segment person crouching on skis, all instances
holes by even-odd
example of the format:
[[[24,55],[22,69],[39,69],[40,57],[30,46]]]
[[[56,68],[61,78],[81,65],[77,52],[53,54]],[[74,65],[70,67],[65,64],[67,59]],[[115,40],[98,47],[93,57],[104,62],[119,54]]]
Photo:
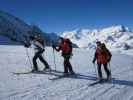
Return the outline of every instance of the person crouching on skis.
[[[100,81],[101,80],[103,79],[102,74],[101,67],[103,64],[106,73],[107,75],[107,80],[110,80],[111,78],[111,73],[109,69],[108,68],[108,63],[110,62],[112,54],[110,52],[106,47],[104,43],[102,43],[99,41],[95,44],[97,44],[97,46],[93,61],[94,64],[97,59],[98,76]]]
[[[70,72],[70,74],[74,74],[74,72],[72,66],[70,62],[70,59],[72,55],[72,44],[70,40],[69,39],[65,39],[61,37],[60,38],[58,42],[58,46],[57,48],[54,44],[53,46],[53,50],[54,49],[59,52],[60,51],[62,51],[62,55],[64,59],[64,73],[65,75],[69,75]]]
[[[30,39],[30,43],[29,44],[25,44],[25,47],[30,47],[30,46],[34,48],[35,52],[34,56],[32,62],[33,60],[33,67],[32,72],[34,72],[38,71],[37,59],[39,58],[39,59],[45,66],[44,71],[51,68],[49,66],[47,62],[48,61],[45,61],[42,55],[45,50],[44,47],[44,39],[41,38],[43,37],[37,36],[30,36],[29,39]]]

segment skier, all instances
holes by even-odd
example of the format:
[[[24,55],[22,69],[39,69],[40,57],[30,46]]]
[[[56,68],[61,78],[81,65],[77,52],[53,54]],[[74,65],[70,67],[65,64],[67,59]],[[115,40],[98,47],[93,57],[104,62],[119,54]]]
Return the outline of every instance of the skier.
[[[110,80],[111,78],[111,73],[108,68],[108,63],[110,62],[112,55],[108,49],[106,48],[105,44],[100,42],[101,41],[97,41],[96,44],[97,44],[97,48],[94,56],[93,62],[94,64],[97,59],[98,74],[98,76],[100,81],[103,79],[102,74],[101,67],[103,64],[106,73],[107,75],[107,80]]]
[[[64,75],[69,75],[70,72],[70,74],[74,74],[74,72],[72,66],[70,62],[70,58],[72,57],[72,44],[70,40],[69,39],[65,39],[61,37],[60,37],[58,42],[58,46],[57,47],[54,45],[53,44],[53,49],[54,49],[59,52],[60,51],[62,51],[62,55],[64,59]]]
[[[50,68],[48,63],[46,62],[48,61],[45,61],[42,55],[45,50],[44,47],[44,38],[43,40],[41,36],[34,35],[36,36],[31,36],[29,37],[30,41],[30,43],[26,43],[25,46],[26,48],[27,46],[27,48],[31,46],[32,47],[34,48],[35,52],[35,54],[32,61],[33,61],[33,67],[32,72],[34,72],[38,71],[37,61],[38,57],[39,59],[45,66],[44,71],[51,69]]]

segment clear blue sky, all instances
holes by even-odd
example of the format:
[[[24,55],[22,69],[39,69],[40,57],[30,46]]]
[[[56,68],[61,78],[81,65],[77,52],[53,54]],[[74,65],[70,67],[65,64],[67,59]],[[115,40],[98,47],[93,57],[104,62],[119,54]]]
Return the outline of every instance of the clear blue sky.
[[[85,27],[92,28],[99,28],[108,26],[121,24],[127,26],[131,28],[133,28],[133,0],[0,0],[0,10],[2,10],[10,13],[14,15],[19,17],[25,21],[29,23],[36,24],[40,26],[45,32],[58,32],[56,33],[62,32],[67,30],[71,30],[77,28]]]

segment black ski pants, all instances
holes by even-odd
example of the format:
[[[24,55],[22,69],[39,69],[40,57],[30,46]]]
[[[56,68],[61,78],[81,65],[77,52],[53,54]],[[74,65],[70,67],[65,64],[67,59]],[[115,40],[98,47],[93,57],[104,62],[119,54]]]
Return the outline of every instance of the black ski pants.
[[[108,63],[104,64],[103,65],[104,69],[107,75],[108,78],[111,74],[111,73],[108,68]],[[102,78],[102,73],[101,68],[102,64],[97,64],[98,66],[98,74],[99,78]]]
[[[37,61],[38,57],[40,61],[44,64],[46,68],[49,68],[49,66],[46,60],[42,57],[42,52],[43,54],[44,50],[38,50],[40,51],[36,52],[33,58],[33,64],[34,70],[38,70]]]
[[[64,73],[69,73],[67,72],[73,73],[73,69],[71,64],[69,60],[70,59],[65,59],[64,57]]]

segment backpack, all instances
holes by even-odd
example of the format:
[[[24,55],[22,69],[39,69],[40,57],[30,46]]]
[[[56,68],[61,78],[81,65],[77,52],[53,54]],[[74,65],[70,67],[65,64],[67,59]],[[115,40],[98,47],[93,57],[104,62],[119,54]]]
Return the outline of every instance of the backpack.
[[[66,41],[68,44],[70,48],[71,50],[72,48],[72,41],[71,43],[70,39],[66,39]]]
[[[70,39],[64,39],[63,46],[62,47],[63,53],[67,54],[71,54],[72,52],[72,41],[71,43]]]
[[[39,37],[36,37],[36,41],[37,41],[42,45],[44,46],[44,40],[41,36],[37,36]]]
[[[102,44],[101,45],[102,54],[103,53],[106,55],[108,60],[110,60],[112,56],[111,52],[107,49],[104,43]]]

